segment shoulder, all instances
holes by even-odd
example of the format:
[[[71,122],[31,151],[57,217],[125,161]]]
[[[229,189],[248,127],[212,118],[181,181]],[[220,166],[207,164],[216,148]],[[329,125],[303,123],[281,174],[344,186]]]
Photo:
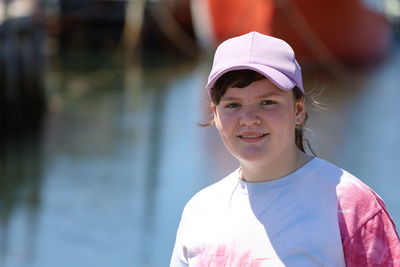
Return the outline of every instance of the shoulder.
[[[343,239],[344,244],[353,236],[356,234],[359,229],[375,216],[382,212],[387,213],[385,205],[381,197],[366,184],[351,174],[343,170],[343,174],[337,187],[338,205],[338,218],[341,229],[347,233],[343,236],[344,240]]]
[[[334,164],[322,159],[316,158],[317,162],[314,173],[319,186],[322,183],[326,183],[330,185],[335,192],[335,196],[337,200],[337,207],[340,220],[343,216],[347,220],[345,224],[349,227],[352,226],[357,227],[353,224],[361,224],[367,220],[382,209],[384,206],[382,199],[367,185],[359,179],[350,173]]]
[[[343,212],[348,212],[352,209],[356,208],[362,211],[370,210],[372,212],[377,212],[382,208],[383,202],[380,196],[373,190],[367,185],[359,179],[343,169],[343,174],[337,187],[337,192],[339,203]]]
[[[211,185],[204,188],[195,194],[186,204],[183,212],[183,216],[188,216],[196,213],[197,215],[202,214],[209,212],[212,206],[215,210],[216,205],[222,205],[225,201],[223,200],[228,200],[229,196],[238,184],[238,170],[236,170],[230,174],[219,181]]]
[[[382,209],[383,202],[379,195],[375,192],[367,185],[355,176],[343,169],[323,159],[318,159],[320,163],[319,174],[326,176],[335,177],[335,179],[329,179],[334,182],[336,189],[336,193],[338,201],[338,207],[342,213],[358,215],[362,216],[364,212],[369,211],[366,213],[375,213]]]
[[[387,214],[388,218],[391,218],[388,214],[384,203],[380,196],[366,184],[352,174],[341,168],[325,160],[319,159],[320,163],[319,174],[330,177],[332,179],[325,179],[334,183],[336,189],[337,205],[337,214],[343,242],[344,244],[363,226],[377,214]]]

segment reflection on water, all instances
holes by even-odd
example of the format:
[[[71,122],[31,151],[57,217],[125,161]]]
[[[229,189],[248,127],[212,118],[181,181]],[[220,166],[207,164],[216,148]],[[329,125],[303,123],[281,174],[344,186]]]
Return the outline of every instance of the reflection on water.
[[[48,70],[47,79],[49,110],[42,131],[29,137],[9,139],[2,144],[0,172],[0,265],[8,267],[21,266],[47,267],[126,266],[167,266],[173,245],[176,229],[183,206],[193,193],[224,176],[237,165],[224,149],[215,130],[211,128],[199,128],[196,123],[209,120],[206,93],[202,90],[211,59],[169,64],[154,63],[144,67],[137,64],[122,70],[111,60],[94,55],[82,57],[69,55],[54,61]],[[400,49],[396,48],[386,62],[375,70],[353,76],[354,80],[343,83],[322,76],[308,75],[306,79],[307,88],[325,88],[321,99],[332,107],[326,112],[311,111],[310,128],[314,131],[313,143],[319,155],[332,161],[354,173],[376,189],[385,200],[396,222],[400,225],[400,206],[397,192],[400,182],[395,168],[399,162],[400,126],[396,109],[400,93],[398,89],[400,62]]]
[[[38,145],[38,137],[34,132],[30,137],[25,136],[21,136],[17,139],[8,137],[0,144],[1,149],[0,154],[0,222],[0,266],[5,266],[5,260],[12,254],[22,258],[31,259],[35,251],[36,245],[38,222],[38,211],[41,205],[42,175],[42,154]]]

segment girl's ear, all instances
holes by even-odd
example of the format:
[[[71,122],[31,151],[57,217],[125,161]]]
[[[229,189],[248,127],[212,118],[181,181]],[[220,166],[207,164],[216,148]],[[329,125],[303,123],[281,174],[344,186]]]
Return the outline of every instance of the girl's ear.
[[[213,112],[213,122],[215,126],[219,131],[220,127],[219,129],[220,126],[220,123],[217,110],[217,106],[213,104],[212,106],[211,104],[211,108]]]
[[[306,116],[306,110],[305,101],[304,97],[300,97],[302,98],[297,99],[295,104],[295,108],[296,124],[303,124],[305,120]]]

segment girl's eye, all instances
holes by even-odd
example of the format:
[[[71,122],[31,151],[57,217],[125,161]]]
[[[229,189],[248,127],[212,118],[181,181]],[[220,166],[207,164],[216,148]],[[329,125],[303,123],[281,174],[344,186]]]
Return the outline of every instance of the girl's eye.
[[[263,100],[261,103],[261,105],[271,105],[276,104],[276,101],[270,100]]]
[[[241,106],[237,103],[230,103],[226,105],[225,104],[225,108],[236,108]]]

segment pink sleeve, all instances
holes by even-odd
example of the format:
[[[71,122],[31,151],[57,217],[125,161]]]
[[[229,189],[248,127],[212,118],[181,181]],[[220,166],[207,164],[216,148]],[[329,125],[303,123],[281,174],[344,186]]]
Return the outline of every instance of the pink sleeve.
[[[400,241],[393,222],[384,207],[379,211],[350,236],[343,245],[345,261],[346,265],[351,267],[352,266],[400,266]]]

